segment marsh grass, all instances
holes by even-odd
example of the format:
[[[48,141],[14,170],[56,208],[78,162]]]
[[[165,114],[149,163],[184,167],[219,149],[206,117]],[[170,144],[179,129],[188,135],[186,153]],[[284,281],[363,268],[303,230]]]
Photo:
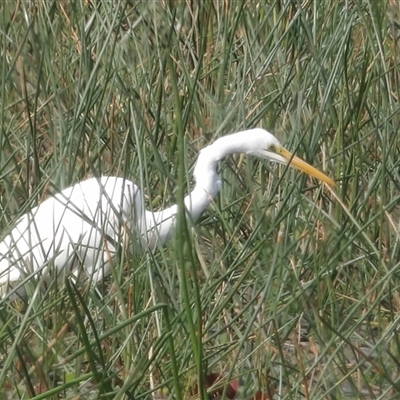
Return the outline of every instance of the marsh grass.
[[[398,29],[400,9],[395,1],[332,2],[169,2],[5,2],[1,8],[0,163],[0,223],[4,236],[23,213],[57,191],[91,175],[119,175],[134,179],[143,188],[148,208],[157,209],[181,200],[192,184],[190,174],[198,149],[222,135],[258,125],[274,132],[289,149],[338,180],[333,192],[297,172],[264,164],[248,157],[233,157],[220,164],[224,190],[193,229],[181,220],[176,240],[150,254],[127,254],[122,247],[114,262],[113,275],[95,289],[79,287],[73,280],[58,288],[56,282],[43,292],[33,280],[26,285],[31,301],[0,301],[0,398],[79,399],[207,398],[205,381],[210,372],[226,374],[225,382],[240,380],[240,398],[251,398],[257,390],[275,390],[279,399],[385,399],[398,398],[399,388],[399,181],[399,116]]]

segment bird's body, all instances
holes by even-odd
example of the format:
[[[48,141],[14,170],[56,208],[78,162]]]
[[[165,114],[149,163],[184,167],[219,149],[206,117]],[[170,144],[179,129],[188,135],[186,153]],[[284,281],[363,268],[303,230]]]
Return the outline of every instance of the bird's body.
[[[138,188],[131,182],[125,181],[121,178],[91,178],[66,189],[45,201],[39,206],[33,209],[23,216],[12,231],[0,244],[0,284],[13,284],[26,275],[38,270],[42,274],[46,274],[55,266],[55,272],[74,271],[74,265],[82,264],[85,268],[85,274],[95,280],[99,280],[98,273],[108,273],[109,265],[108,254],[112,254],[125,226],[135,213],[139,214],[141,210],[135,209],[135,205],[141,203],[135,201],[135,196],[140,195]],[[102,267],[96,270],[96,266]]]
[[[89,179],[76,184],[51,197],[24,215],[11,232],[0,244],[0,294],[4,295],[12,291],[20,295],[24,295],[24,288],[14,289],[22,280],[42,277],[49,280],[56,278],[62,280],[67,274],[73,274],[80,280],[97,282],[109,273],[115,253],[119,246],[129,244],[130,251],[154,249],[158,243],[162,244],[173,235],[176,217],[178,209],[176,205],[158,212],[152,212],[145,209],[143,196],[140,190],[132,181],[119,177],[102,177]],[[261,129],[254,129],[223,137],[201,151],[194,170],[196,184],[193,190],[184,200],[187,215],[192,221],[196,220],[218,193],[221,187],[221,181],[217,173],[217,163],[229,154],[244,153],[282,163],[288,163],[332,185],[333,181],[320,172],[292,155],[284,149],[273,135]]]

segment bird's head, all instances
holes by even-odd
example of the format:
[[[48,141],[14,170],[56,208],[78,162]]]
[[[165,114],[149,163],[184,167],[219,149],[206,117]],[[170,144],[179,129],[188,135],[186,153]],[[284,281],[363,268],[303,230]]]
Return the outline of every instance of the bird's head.
[[[335,186],[335,182],[323,173],[299,158],[283,147],[276,137],[267,131],[266,130],[257,128],[245,132],[241,132],[241,143],[245,153],[262,159],[287,165],[295,168],[326,183],[331,186]]]

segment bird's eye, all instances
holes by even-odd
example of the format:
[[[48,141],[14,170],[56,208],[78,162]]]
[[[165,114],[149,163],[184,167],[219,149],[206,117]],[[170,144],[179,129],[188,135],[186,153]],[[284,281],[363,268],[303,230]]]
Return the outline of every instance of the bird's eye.
[[[272,152],[276,152],[277,150],[275,145],[273,144],[272,144],[268,146],[267,149],[268,151]]]

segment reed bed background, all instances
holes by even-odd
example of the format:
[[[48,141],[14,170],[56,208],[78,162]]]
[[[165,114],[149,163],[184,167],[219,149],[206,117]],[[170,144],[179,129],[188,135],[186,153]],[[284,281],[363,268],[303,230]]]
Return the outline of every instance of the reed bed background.
[[[199,149],[224,134],[258,126],[273,132],[286,147],[338,181],[334,192],[296,171],[240,156],[227,158],[219,167],[224,184],[222,193],[194,228],[182,225],[169,245],[146,254],[126,254],[122,251],[114,262],[113,275],[95,288],[77,287],[73,281],[38,292],[35,281],[26,283],[30,301],[0,300],[0,399],[158,399],[233,398],[229,392],[234,386],[236,399],[399,399],[400,306],[399,221],[400,180],[399,45],[400,8],[396,1],[108,1],[24,1],[4,1],[0,11],[0,227],[4,237],[23,213],[57,191],[89,176],[116,175],[135,180],[145,193],[148,209],[158,209],[176,202],[193,186],[191,171]]]

